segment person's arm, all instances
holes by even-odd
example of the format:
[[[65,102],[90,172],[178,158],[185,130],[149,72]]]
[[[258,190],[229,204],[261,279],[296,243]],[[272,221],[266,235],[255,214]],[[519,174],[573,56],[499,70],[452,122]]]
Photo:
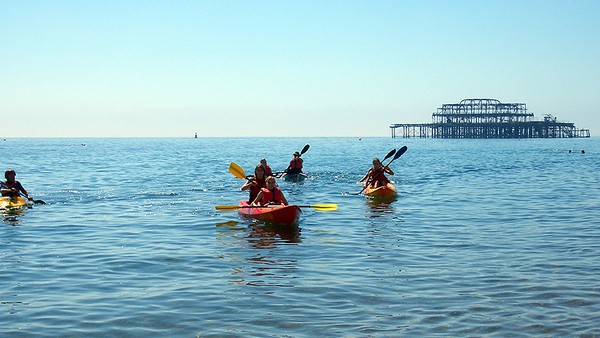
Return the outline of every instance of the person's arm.
[[[362,182],[366,180],[370,175],[372,171],[372,168],[370,168],[365,175],[361,178],[359,182]]]
[[[242,186],[241,190],[244,191],[250,189],[251,187],[256,185],[256,183],[253,179],[249,180]]]
[[[263,196],[263,191],[261,190],[258,194],[254,200],[255,201],[252,201],[251,205],[261,205],[261,203]]]
[[[384,171],[389,174],[392,175],[394,175],[394,173],[390,168],[386,166],[385,168],[384,166]]]
[[[281,193],[281,198],[284,205],[288,205],[289,204],[286,199],[282,192]]]

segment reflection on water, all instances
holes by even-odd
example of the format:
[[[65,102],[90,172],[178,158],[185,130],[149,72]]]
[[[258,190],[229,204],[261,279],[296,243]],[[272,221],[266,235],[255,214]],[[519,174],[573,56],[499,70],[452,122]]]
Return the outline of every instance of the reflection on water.
[[[288,257],[279,257],[277,248],[282,245],[294,245],[301,242],[301,228],[297,225],[277,225],[256,221],[245,227],[237,227],[238,224],[243,225],[248,223],[242,222],[229,221],[215,224],[220,227],[218,240],[222,243],[224,252],[219,257],[233,263],[231,275],[233,279],[229,282],[236,284],[240,284],[252,286],[286,286],[290,272],[297,268],[297,261]]]
[[[396,196],[384,199],[380,198],[367,198],[366,202],[372,214],[368,217],[379,217],[379,214],[386,214],[394,212],[394,208],[393,203],[397,200]]]
[[[1,209],[0,210],[0,216],[2,216],[5,223],[13,226],[18,225],[21,223],[18,217],[23,216],[26,208],[22,207],[17,208]],[[27,207],[30,208],[32,207]]]
[[[251,243],[254,248],[261,249],[271,248],[275,246],[280,242],[287,243],[300,243],[300,227],[297,225],[278,225],[259,223],[248,226],[249,230],[250,230],[247,237],[249,243]]]

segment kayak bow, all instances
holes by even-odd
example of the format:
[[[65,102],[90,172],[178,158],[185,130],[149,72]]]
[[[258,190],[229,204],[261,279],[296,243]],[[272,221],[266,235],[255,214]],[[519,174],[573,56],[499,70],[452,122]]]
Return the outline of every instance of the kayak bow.
[[[256,206],[252,206],[247,203],[249,202],[244,200],[239,203],[238,213],[243,217],[255,219],[274,224],[291,225],[296,223],[300,215],[301,211],[300,207],[296,205],[280,205]]]
[[[375,198],[391,198],[396,197],[397,193],[397,191],[394,185],[390,183],[388,183],[384,186],[382,186],[374,188],[367,186],[365,190],[365,195]]]

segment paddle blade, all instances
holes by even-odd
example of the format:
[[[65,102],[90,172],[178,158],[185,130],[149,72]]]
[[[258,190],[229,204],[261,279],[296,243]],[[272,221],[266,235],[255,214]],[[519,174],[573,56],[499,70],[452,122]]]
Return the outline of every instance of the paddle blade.
[[[305,207],[314,208],[315,210],[322,211],[333,211],[338,209],[338,205],[336,204],[315,204],[313,205],[298,206],[301,207]]]
[[[392,149],[384,158],[381,162],[382,162],[386,160],[392,156],[396,153],[396,150],[394,149]]]
[[[402,147],[396,152],[396,155],[395,155],[393,160],[395,160],[404,154],[407,150],[407,146],[406,145]]]
[[[235,176],[236,177],[241,179],[245,179],[246,177],[245,173],[242,167],[237,164],[233,162],[231,162],[229,166],[229,172]]]
[[[306,144],[302,150],[301,149],[300,155],[301,155],[307,152],[310,147],[310,146],[308,143],[307,146]]]

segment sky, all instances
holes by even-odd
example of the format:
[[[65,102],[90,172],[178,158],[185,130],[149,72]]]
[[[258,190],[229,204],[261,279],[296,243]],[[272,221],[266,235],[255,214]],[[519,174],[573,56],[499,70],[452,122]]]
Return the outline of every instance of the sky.
[[[592,136],[600,135],[600,0],[491,1],[369,0],[360,1],[228,0],[56,1],[0,0],[0,113],[3,119],[0,137],[188,137],[237,137],[390,136],[390,123],[429,123],[437,107],[470,98],[493,98],[505,103],[525,103],[537,121],[546,113],[591,131]]]

